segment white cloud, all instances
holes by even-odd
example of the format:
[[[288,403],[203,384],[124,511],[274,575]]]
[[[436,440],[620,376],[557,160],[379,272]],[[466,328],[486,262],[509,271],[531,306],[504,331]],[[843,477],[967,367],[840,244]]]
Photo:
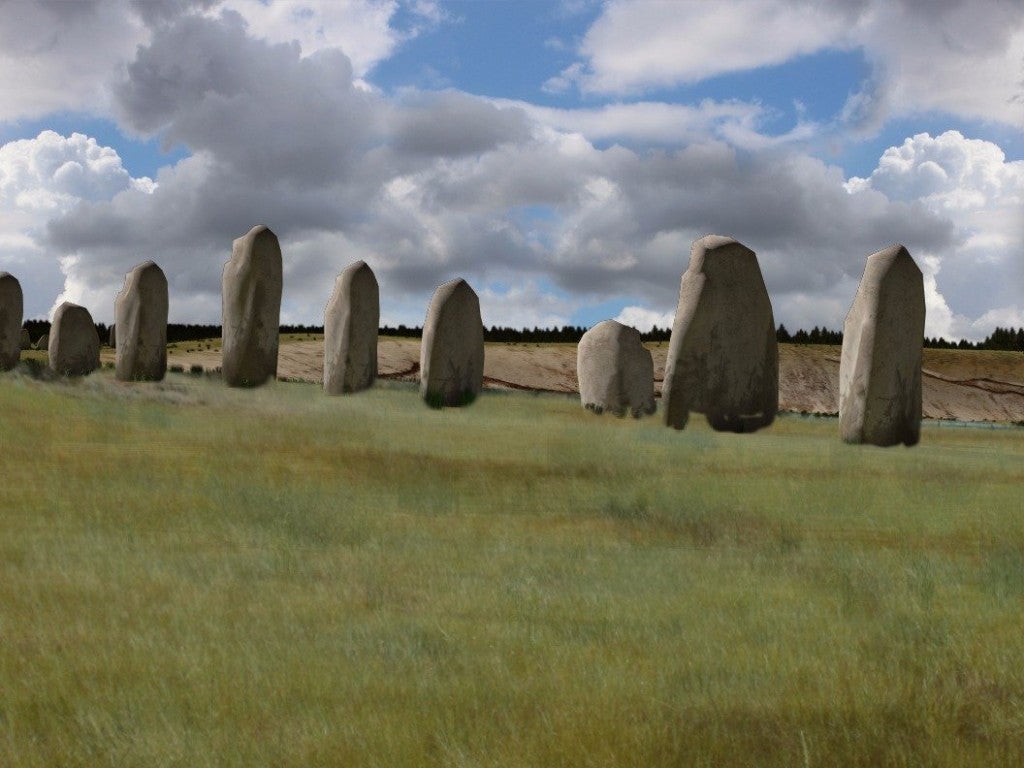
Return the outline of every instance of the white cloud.
[[[874,68],[874,76],[879,82],[880,109],[894,116],[937,110],[956,115],[998,121],[1019,127],[1024,123],[1024,3],[1003,0],[950,0],[944,3],[874,0],[861,35],[856,39]]]
[[[132,58],[138,46],[150,43],[154,31],[197,12],[213,20],[232,15],[242,20],[254,37],[273,43],[298,45],[304,57],[323,51],[343,51],[355,72],[357,88],[371,89],[362,78],[378,63],[390,57],[401,44],[443,23],[447,17],[442,7],[432,0],[415,0],[407,4],[410,21],[402,30],[393,25],[400,1],[396,0],[146,0],[8,0],[0,5],[0,122],[36,118],[58,111],[81,111],[104,116],[110,112],[110,83]]]
[[[72,270],[71,265],[59,259],[65,254],[52,252],[46,245],[48,223],[54,218],[67,214],[83,201],[108,201],[127,190],[147,195],[155,186],[149,178],[133,179],[124,168],[117,153],[109,147],[102,147],[93,139],[77,133],[65,138],[51,131],[44,131],[35,138],[10,142],[0,146],[0,250],[3,256],[3,269],[12,273],[21,281],[25,298],[26,317],[40,316],[59,303],[53,297],[61,295],[74,300],[84,298],[72,289],[69,294],[65,279]]]
[[[571,314],[581,306],[580,300],[545,291],[534,279],[526,279],[507,287],[487,286],[477,291],[480,299],[482,320],[485,326],[524,328],[539,327],[543,328],[568,326]]]
[[[848,15],[821,4],[779,2],[775,0],[740,0],[728,3],[675,3],[610,1],[588,31],[579,49],[587,66],[571,65],[560,77],[577,81],[585,92],[624,94],[699,81],[716,75],[774,64],[836,44],[850,36]]]
[[[961,252],[974,249],[970,270],[1022,238],[1006,226],[991,226],[1020,194],[1016,166],[962,137],[912,138],[907,159],[894,147],[870,178],[847,180],[840,169],[802,153],[795,143],[766,150],[755,140],[743,151],[721,136],[723,126],[757,126],[757,105],[707,102],[696,107],[665,109],[658,105],[617,105],[575,113],[484,99],[460,92],[404,92],[394,99],[357,90],[347,57],[330,47],[305,56],[298,45],[257,40],[237,15],[181,16],[153,24],[153,40],[139,49],[113,92],[124,124],[146,136],[163,135],[190,146],[194,154],[159,172],[155,184],[129,178],[116,155],[83,137],[57,140],[72,143],[34,176],[23,170],[6,192],[26,221],[20,236],[55,269],[60,255],[66,294],[97,302],[96,319],[107,321],[125,272],[144,257],[161,263],[170,281],[172,322],[210,322],[220,317],[220,276],[233,238],[262,222],[279,234],[286,261],[285,320],[318,323],[335,276],[345,265],[361,257],[378,272],[385,321],[418,325],[435,285],[459,275],[480,289],[487,324],[563,325],[587,303],[629,298],[635,322],[671,316],[692,239],[710,233],[733,235],[756,251],[780,321],[791,328],[841,324],[868,254],[899,240],[916,256],[935,255],[937,294],[969,325],[995,307],[1012,313],[1019,300],[998,295],[976,308],[950,281],[977,286],[957,271]],[[645,149],[599,144],[631,130],[657,146]],[[35,149],[35,167],[42,168],[43,142]]]
[[[661,102],[614,103],[592,108],[567,109],[538,106],[523,102],[496,100],[499,104],[516,106],[538,122],[560,132],[581,134],[591,142],[614,140],[632,141],[650,144],[682,145],[732,132],[737,136],[743,131],[754,135],[757,123],[766,114],[763,106],[746,102],[705,100],[697,105],[672,104]]]
[[[934,138],[925,132],[906,139],[902,145],[885,150],[877,167],[868,178],[851,178],[845,186],[854,197],[869,190],[881,192],[893,200],[916,200],[925,208],[951,221],[956,229],[956,244],[943,251],[918,254],[918,261],[925,275],[928,301],[928,334],[978,339],[988,334],[992,307],[999,307],[999,316],[1014,318],[1024,309],[1020,296],[1024,278],[1021,264],[1024,253],[1024,161],[1007,162],[1001,148],[990,142],[966,138],[957,131],[948,131]]]
[[[704,80],[718,75],[776,65],[821,50],[861,50],[872,67],[872,76],[860,91],[850,96],[842,115],[842,121],[872,130],[888,116],[935,110],[1019,126],[1024,122],[1024,4],[1002,0],[951,0],[941,3],[883,0],[854,0],[838,3],[810,3],[803,0],[740,0],[728,3],[631,2],[611,0],[587,32],[579,48],[580,59],[549,80],[546,87],[555,92],[576,86],[586,93],[629,95]]]
[[[109,100],[106,85],[110,75],[120,63],[129,59],[137,44],[146,40],[146,31],[125,0],[108,0],[104,2],[38,2],[34,0],[10,0],[0,4],[0,108],[0,121],[39,117],[58,110],[87,110],[95,114],[105,114]]]
[[[237,12],[246,20],[251,36],[274,43],[298,42],[304,57],[326,49],[341,49],[351,61],[355,77],[362,78],[379,62],[388,58],[401,43],[420,30],[401,32],[390,25],[399,6],[397,0],[252,0],[226,0],[210,15],[217,15],[224,9]],[[441,23],[442,15],[438,5],[421,1],[410,7],[424,25]]]
[[[649,332],[655,326],[663,329],[672,327],[674,320],[674,310],[667,312],[660,312],[641,306],[627,306],[622,309],[614,319],[619,322],[637,329],[642,333]]]

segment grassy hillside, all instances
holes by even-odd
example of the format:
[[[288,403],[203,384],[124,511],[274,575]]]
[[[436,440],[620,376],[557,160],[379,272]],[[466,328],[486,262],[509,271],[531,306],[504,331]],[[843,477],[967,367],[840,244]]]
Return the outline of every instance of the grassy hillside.
[[[785,417],[755,436],[712,433],[695,418],[692,429],[675,433],[656,422],[596,417],[565,396],[486,393],[468,410],[430,411],[409,384],[388,384],[355,396],[327,399],[314,385],[275,383],[256,391],[228,390],[212,379],[173,375],[162,385],[119,385],[106,370],[73,384],[44,383],[7,373],[0,380],[0,764],[7,766],[331,766],[1018,765],[1024,755],[1024,517],[1024,430],[925,428],[918,448],[880,449],[842,445],[834,420]]]

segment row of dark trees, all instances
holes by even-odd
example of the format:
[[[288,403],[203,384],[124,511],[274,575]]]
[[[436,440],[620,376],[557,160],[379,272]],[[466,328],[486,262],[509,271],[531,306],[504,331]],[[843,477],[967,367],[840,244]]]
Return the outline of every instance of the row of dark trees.
[[[577,343],[586,331],[587,327],[566,325],[559,328],[527,328],[521,329],[493,326],[484,329],[484,341],[514,343]],[[924,347],[942,349],[970,349],[1016,351],[1024,352],[1024,328],[997,328],[982,342],[952,341],[941,338],[924,338]],[[799,330],[791,334],[783,325],[779,325],[776,334],[779,343],[842,345],[842,332],[815,326],[811,331]],[[168,343],[220,337],[221,325],[167,324]],[[379,329],[382,336],[419,338],[422,334],[422,327],[392,326]],[[33,342],[50,331],[50,322],[43,320],[27,320],[24,324]],[[323,334],[323,327],[310,325],[285,325],[280,328],[282,334]],[[650,331],[641,334],[645,341],[669,341],[671,329],[654,326]],[[110,326],[98,322],[96,325],[101,341],[106,342]]]

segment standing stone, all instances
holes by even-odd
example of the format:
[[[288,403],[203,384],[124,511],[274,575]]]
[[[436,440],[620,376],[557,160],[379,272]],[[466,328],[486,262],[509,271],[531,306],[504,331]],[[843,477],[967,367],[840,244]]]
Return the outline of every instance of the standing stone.
[[[324,391],[332,395],[358,391],[371,387],[377,375],[377,347],[379,320],[379,286],[372,270],[364,261],[358,261],[344,270],[337,278],[332,295],[325,310],[324,333]]]
[[[12,275],[7,272],[0,272],[0,370],[10,370],[16,366],[20,358],[22,336],[21,332],[23,319],[23,295],[19,281]]]
[[[108,346],[116,349],[116,320],[115,324],[110,326],[108,333]]]
[[[772,307],[755,253],[732,238],[710,235],[697,240],[692,245],[689,267],[683,275],[667,358],[663,391],[665,423],[677,429],[685,428],[690,410],[704,413],[710,426],[719,431],[749,432],[771,424],[778,408],[778,352]]]
[[[86,308],[69,302],[64,302],[57,309],[54,315],[48,340],[49,367],[59,375],[70,376],[86,375],[100,366],[100,342],[96,327],[90,314]]]
[[[115,377],[122,381],[161,381],[166,373],[167,353],[168,283],[163,271],[151,260],[138,265],[126,274],[124,286],[115,299],[115,325],[110,328],[111,346],[117,341],[115,360]]]
[[[869,256],[857,293],[845,321],[840,366],[839,421],[841,438],[846,442],[888,446],[900,443],[911,446],[919,442],[922,413],[922,353],[925,319],[925,303],[922,273],[904,246],[897,244]]]
[[[282,255],[277,237],[268,227],[260,225],[252,228],[247,234],[233,241],[232,254],[223,271],[222,286],[222,376],[227,386],[240,387],[260,386],[269,378],[276,376],[279,339],[280,310],[283,282]]]
[[[44,333],[36,342],[33,346],[33,348],[39,350],[44,349],[48,349],[49,334]]]
[[[483,388],[484,351],[483,330],[478,297],[466,281],[460,278],[443,284],[435,291],[426,316],[421,345],[421,395],[430,407],[460,406],[472,403]]]
[[[22,328],[20,334],[20,347],[22,351],[32,349],[32,344],[29,332],[26,328]]]
[[[608,410],[620,415],[630,412],[636,418],[654,413],[656,409],[654,396],[653,361],[650,351],[643,347],[640,331],[613,320],[604,320],[585,332],[577,346],[577,371],[581,401],[584,407],[599,413]]]

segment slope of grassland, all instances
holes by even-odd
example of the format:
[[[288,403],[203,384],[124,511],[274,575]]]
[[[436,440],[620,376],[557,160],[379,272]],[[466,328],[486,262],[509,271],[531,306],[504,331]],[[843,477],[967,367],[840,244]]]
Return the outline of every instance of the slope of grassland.
[[[1024,752],[1024,526],[1019,500],[1024,477],[1024,430],[925,429],[915,449],[848,446],[837,440],[834,420],[785,416],[754,436],[712,433],[698,420],[679,433],[647,420],[595,417],[567,395],[486,392],[470,409],[434,411],[423,406],[410,383],[385,382],[358,396],[327,398],[312,384],[276,382],[257,390],[229,390],[212,378],[172,375],[162,384],[119,384],[105,370],[74,383],[46,382],[6,373],[0,380],[0,763],[4,766],[565,766],[1020,765]]]
[[[925,418],[971,421],[1024,422],[1024,354],[1009,352],[925,349],[923,361],[923,409]],[[578,393],[575,344],[487,344],[485,362],[485,387]],[[831,414],[838,413],[839,346],[781,344],[780,350],[780,411]],[[283,337],[279,355],[279,374],[284,377],[322,383],[323,337],[306,335]],[[418,377],[419,341],[415,339],[381,337],[379,344],[379,370],[384,376],[413,381]],[[197,364],[211,369],[220,365],[219,340],[172,345],[171,362],[187,367]],[[654,358],[656,391],[660,394],[668,343],[647,344]],[[104,352],[113,362],[113,350]]]

